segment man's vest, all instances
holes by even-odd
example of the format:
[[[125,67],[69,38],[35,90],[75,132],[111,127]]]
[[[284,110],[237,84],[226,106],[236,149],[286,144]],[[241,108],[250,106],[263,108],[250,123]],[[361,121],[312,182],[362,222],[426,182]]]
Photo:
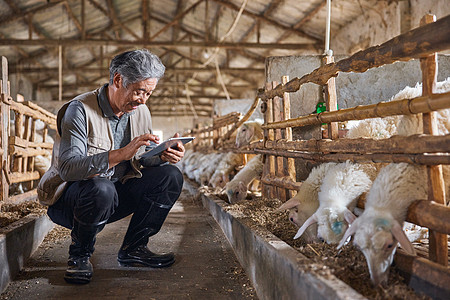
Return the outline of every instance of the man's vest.
[[[114,138],[109,123],[109,119],[104,117],[97,100],[99,89],[82,94],[73,99],[72,101],[78,100],[83,104],[86,114],[87,134],[88,138],[87,143],[87,156],[109,151],[114,149]],[[58,168],[61,127],[61,123],[70,101],[62,106],[57,115],[57,130],[55,142],[53,148],[51,165],[49,169],[42,177],[37,188],[38,198],[41,204],[46,205],[51,205],[55,203],[62,194],[66,186],[66,182],[63,181],[59,175],[59,166]],[[146,133],[151,133],[151,116],[149,110],[146,105],[139,105],[133,114],[129,116],[131,139]],[[123,182],[131,178],[138,178],[142,177],[141,168],[138,158],[145,150],[144,146],[139,149],[135,155],[130,161],[132,167],[130,171],[119,180]]]

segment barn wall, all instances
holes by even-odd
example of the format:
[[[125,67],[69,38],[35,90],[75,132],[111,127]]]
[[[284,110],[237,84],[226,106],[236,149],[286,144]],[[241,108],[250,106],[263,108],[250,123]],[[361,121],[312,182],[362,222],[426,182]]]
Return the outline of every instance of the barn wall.
[[[18,93],[22,95],[23,95],[25,100],[29,100],[33,99],[32,96],[33,90],[33,86],[32,84],[27,77],[24,76],[19,74],[10,74],[8,80],[9,78],[10,84],[10,89],[11,95],[15,101],[18,98],[16,97]]]
[[[427,13],[431,13],[436,15],[438,19],[450,14],[450,6],[448,0],[436,0],[432,1],[426,0],[393,1],[389,6],[387,1],[380,1],[371,9],[364,8],[360,16],[350,23],[341,28],[338,32],[331,32],[331,37],[330,48],[337,54],[352,54],[368,47],[380,44],[400,34],[419,26],[420,19]]]
[[[171,137],[177,132],[181,134],[186,130],[194,128],[194,118],[186,116],[178,116],[176,117],[172,116],[164,117],[156,116],[152,116],[152,126],[154,131],[161,130],[163,133],[163,138],[166,139]],[[208,121],[212,120],[209,118],[199,118],[196,122]]]

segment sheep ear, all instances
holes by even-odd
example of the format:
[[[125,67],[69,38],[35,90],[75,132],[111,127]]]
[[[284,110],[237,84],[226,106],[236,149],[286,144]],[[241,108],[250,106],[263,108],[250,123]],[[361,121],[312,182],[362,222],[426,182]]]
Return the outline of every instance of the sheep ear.
[[[394,220],[393,225],[391,229],[391,232],[395,239],[399,242],[402,247],[408,254],[412,255],[416,255],[415,249],[414,248],[412,244],[407,237],[402,228],[398,222]]]
[[[355,221],[357,217],[347,208],[348,209],[344,210],[344,217],[346,221],[350,224],[351,224]]]
[[[348,238],[352,236],[356,231],[358,226],[357,227],[357,223],[353,223],[346,231],[337,248],[338,249],[339,249],[344,245]]]
[[[308,218],[305,222],[300,228],[294,237],[294,239],[296,239],[300,237],[304,232],[307,228],[318,221],[317,218],[316,214],[313,214],[312,216]]]
[[[292,208],[298,205],[299,203],[297,199],[295,198],[291,198],[280,206],[280,207],[275,210],[277,211],[281,211]]]

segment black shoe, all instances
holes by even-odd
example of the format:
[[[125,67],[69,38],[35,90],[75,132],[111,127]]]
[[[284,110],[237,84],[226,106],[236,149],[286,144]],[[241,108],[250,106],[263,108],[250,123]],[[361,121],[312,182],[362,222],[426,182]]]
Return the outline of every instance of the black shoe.
[[[155,268],[162,268],[171,266],[175,262],[174,253],[169,253],[160,255],[152,252],[148,249],[146,245],[141,245],[136,248],[132,250],[125,250],[121,249],[118,254],[118,259],[119,263],[123,266],[127,266],[140,265]]]
[[[89,256],[84,256],[82,257],[78,257],[74,258],[74,257],[69,258],[68,263],[68,267],[65,274],[64,278],[66,282],[70,283],[79,284],[85,284],[89,283],[92,277],[93,273],[93,267],[89,260]]]

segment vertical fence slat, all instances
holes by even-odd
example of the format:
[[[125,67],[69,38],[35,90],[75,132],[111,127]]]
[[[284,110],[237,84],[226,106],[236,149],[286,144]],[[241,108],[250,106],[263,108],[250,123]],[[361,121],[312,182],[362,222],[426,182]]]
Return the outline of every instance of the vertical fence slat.
[[[324,87],[325,95],[325,102],[327,111],[337,111],[337,96],[335,82],[335,77],[331,77],[327,83]],[[338,126],[338,122],[333,122],[328,124],[327,128],[328,132],[328,137],[334,140],[339,137]],[[327,56],[322,59],[326,64],[334,62],[334,56]]]
[[[278,97],[273,97],[273,121],[282,121],[284,112],[282,109],[282,98]],[[285,174],[284,169],[284,164],[283,157],[277,156],[275,159],[275,177],[284,177]],[[286,193],[285,189],[280,187],[276,187],[276,197],[284,202],[286,199]],[[276,129],[274,133],[274,140],[282,140],[282,129]],[[272,83],[272,88],[275,88],[278,84],[275,80]]]
[[[427,166],[428,180],[428,196],[429,200],[445,205],[445,192],[443,174],[441,165],[437,165],[435,166]],[[426,96],[435,92],[437,79],[437,71],[438,67],[437,62],[437,53],[433,54],[420,60],[422,75],[422,96]],[[433,261],[445,266],[448,266],[448,239],[447,235],[430,230],[429,235],[429,258]],[[423,129],[425,134],[438,134],[436,112],[423,113]],[[435,21],[435,16],[431,15],[425,15],[421,21],[421,26]]]
[[[264,124],[267,124],[273,122],[273,114],[272,99],[269,99],[261,105],[265,106],[264,107]],[[274,172],[274,157],[270,155],[264,155],[263,177],[270,175]],[[262,194],[264,198],[272,198],[275,196],[274,193],[275,190],[273,186],[264,184],[262,186]],[[268,129],[268,130],[264,129],[264,142],[269,140],[273,140],[273,130]],[[265,85],[266,90],[272,90],[272,84],[268,82]]]
[[[1,172],[1,180],[0,209],[2,203],[8,198],[8,194],[9,186],[7,182],[7,178],[9,170],[8,152],[9,120],[9,106],[3,100],[9,96],[8,92],[8,63],[6,57],[2,56],[1,59],[1,91],[2,97],[0,105],[1,117],[1,146],[3,150],[2,157],[0,162]]]
[[[296,181],[295,161],[293,157],[285,159],[286,167],[286,174],[292,181]],[[285,121],[291,118],[290,109],[291,105],[290,104],[290,94],[286,92],[283,95],[283,108],[284,112],[283,117]],[[288,142],[293,140],[292,127],[286,127],[285,132],[285,138]],[[289,198],[294,197],[297,191],[291,190],[287,190],[287,194]],[[282,84],[286,84],[289,80],[289,76],[282,76]]]

